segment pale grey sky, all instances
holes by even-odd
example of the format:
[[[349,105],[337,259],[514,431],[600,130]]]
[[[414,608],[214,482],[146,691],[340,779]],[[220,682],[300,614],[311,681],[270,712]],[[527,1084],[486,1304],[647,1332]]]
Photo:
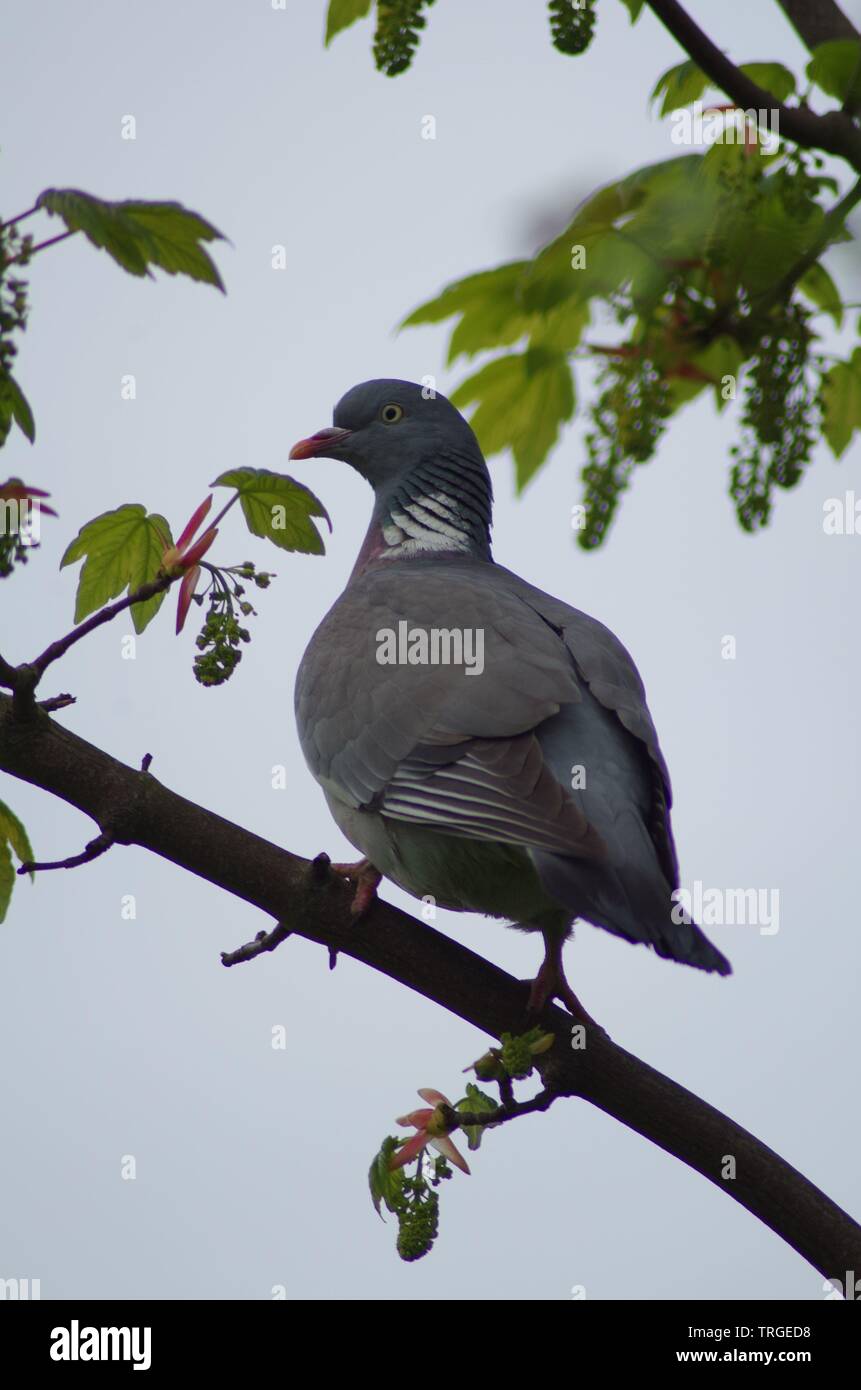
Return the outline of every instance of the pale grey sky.
[[[322,50],[323,0],[289,4],[46,0],[19,8],[2,97],[2,212],[17,213],[45,186],[76,186],[106,197],[178,198],[214,221],[233,243],[215,249],[228,297],[184,280],[134,281],[78,237],[33,262],[31,319],[17,373],[37,415],[37,447],[13,437],[3,467],[51,490],[61,520],[44,522],[42,551],[3,588],[2,647],[8,659],[26,660],[71,625],[76,574],[56,564],[82,522],[125,501],[142,501],[181,526],[219,471],[244,464],[295,472],[324,499],[335,524],[326,559],[283,556],[227,527],[217,557],[275,568],[239,673],[225,689],[203,690],[191,677],[194,625],[177,640],[166,612],[122,660],[122,620],[73,649],[50,683],[79,697],[61,721],[132,765],[150,751],[155,774],[175,790],[302,854],[347,854],[300,754],[291,711],[294,673],[308,637],[345,582],[366,525],[371,493],[343,464],[286,464],[290,443],[329,422],[334,400],[365,377],[434,375],[445,392],[461,378],[443,369],[446,330],[391,331],[403,314],[448,280],[534,248],[533,228],[601,182],[677,151],[646,105],[655,77],[682,56],[649,14],[631,31],[622,4],[603,3],[595,48],[579,61],[551,50],[543,4],[437,3],[412,72],[393,82],[373,71],[366,24]],[[140,850],[117,848],[92,866],[22,884],[0,939],[1,1277],[40,1278],[43,1297],[264,1298],[279,1284],[295,1299],[567,1299],[582,1284],[589,1299],[822,1298],[822,1277],[719,1190],[592,1108],[570,1102],[487,1138],[472,1171],[445,1185],[439,1245],[417,1266],[402,1265],[366,1194],[367,1163],[421,1085],[459,1095],[462,1068],[486,1046],[477,1031],[346,958],[330,974],[323,950],[297,939],[251,965],[225,972],[218,957],[267,925],[253,910]],[[674,780],[683,884],[780,890],[780,932],[711,928],[736,970],[726,981],[667,963],[585,925],[567,951],[568,974],[586,1004],[619,1042],[745,1124],[856,1215],[861,1209],[857,1107],[859,938],[857,896],[857,596],[861,538],[823,535],[822,501],[859,485],[857,447],[838,466],[824,449],[801,488],[778,498],[772,528],[754,539],[739,532],[725,491],[737,420],[701,400],[674,421],[655,461],[639,472],[605,551],[585,556],[568,530],[583,454],[581,416],[523,499],[514,499],[510,459],[494,458],[497,559],[610,624],[638,661]],[[775,7],[698,4],[690,8],[739,60],[777,58],[799,68],[802,49]],[[93,835],[91,822],[50,797],[4,778],[1,793],[27,822],[40,859],[73,854]],[[488,920],[441,913],[438,925],[522,978],[535,973],[538,943]],[[832,262],[857,300],[857,257]],[[423,115],[436,116],[437,140],[420,139]],[[287,247],[287,270],[270,268],[274,244]],[[136,116],[137,140],[119,138],[126,114]],[[136,400],[120,398],[124,374],[136,376]],[[134,894],[137,920],[122,920],[121,900]],[[725,634],[737,638],[736,660],[720,657]],[[270,786],[276,764],[287,767],[286,790]],[[135,1156],[136,1179],[122,1180],[123,1155]],[[286,1049],[271,1048],[275,1026],[286,1028]]]

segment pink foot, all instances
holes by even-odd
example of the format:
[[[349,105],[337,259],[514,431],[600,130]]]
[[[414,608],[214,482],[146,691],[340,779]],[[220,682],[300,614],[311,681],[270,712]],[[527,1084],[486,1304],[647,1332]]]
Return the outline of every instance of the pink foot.
[[[382,876],[367,858],[353,863],[331,863],[330,869],[355,884],[355,891],[351,907],[351,914],[356,920],[367,912],[375,900],[377,889]]]

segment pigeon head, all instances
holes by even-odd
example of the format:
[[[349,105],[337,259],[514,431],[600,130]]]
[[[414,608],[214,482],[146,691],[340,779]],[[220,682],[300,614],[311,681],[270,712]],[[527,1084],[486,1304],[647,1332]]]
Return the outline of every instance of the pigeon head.
[[[343,460],[350,464],[375,487],[386,484],[393,476],[407,471],[429,453],[448,448],[480,454],[478,443],[468,423],[445,397],[415,383],[394,379],[378,379],[362,383],[349,390],[335,406],[332,426],[296,443],[290,453],[290,459],[321,457]]]
[[[470,425],[448,399],[424,386],[396,379],[376,379],[356,385],[341,398],[334,410],[332,425],[295,444],[288,455],[293,460],[323,457],[347,462],[375,488],[375,506],[366,549],[376,558],[412,555],[430,551],[470,551],[489,559],[492,491],[485,460]]]

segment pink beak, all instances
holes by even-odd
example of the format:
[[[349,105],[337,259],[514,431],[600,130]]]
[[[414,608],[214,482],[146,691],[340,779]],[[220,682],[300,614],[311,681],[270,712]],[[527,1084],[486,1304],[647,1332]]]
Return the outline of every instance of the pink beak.
[[[352,431],[343,428],[332,427],[321,430],[309,437],[299,441],[290,449],[289,460],[330,456],[328,449],[341,443],[351,436]]]

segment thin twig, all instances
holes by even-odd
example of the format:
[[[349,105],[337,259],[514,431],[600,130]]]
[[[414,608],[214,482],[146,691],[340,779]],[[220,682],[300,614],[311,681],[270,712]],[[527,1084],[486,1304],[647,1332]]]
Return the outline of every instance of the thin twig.
[[[292,934],[292,930],[282,923],[278,923],[270,932],[263,931],[259,932],[252,942],[246,943],[233,951],[221,953],[221,961],[224,966],[228,967],[254,959],[263,953],[272,951]]]
[[[514,1101],[502,1103],[495,1111],[483,1113],[462,1112],[444,1104],[440,1107],[446,1121],[452,1128],[483,1127],[497,1126],[527,1114],[545,1112],[562,1093],[546,1087],[530,1100],[520,1102]]]
[[[27,861],[21,864],[17,871],[20,875],[51,870],[75,868],[92,861],[108,851],[115,843],[113,838],[108,832],[102,832],[86,845],[85,849],[79,854],[60,861],[44,862]]]
[[[76,697],[67,693],[61,693],[56,696],[37,702],[38,708],[48,713],[64,708],[72,704],[76,703]]]
[[[49,645],[29,666],[35,674],[35,684],[39,681],[50,664],[63,656],[75,643],[135,604],[146,601],[170,587],[176,576],[162,574],[137,588],[123,598],[100,610],[63,637]]]

